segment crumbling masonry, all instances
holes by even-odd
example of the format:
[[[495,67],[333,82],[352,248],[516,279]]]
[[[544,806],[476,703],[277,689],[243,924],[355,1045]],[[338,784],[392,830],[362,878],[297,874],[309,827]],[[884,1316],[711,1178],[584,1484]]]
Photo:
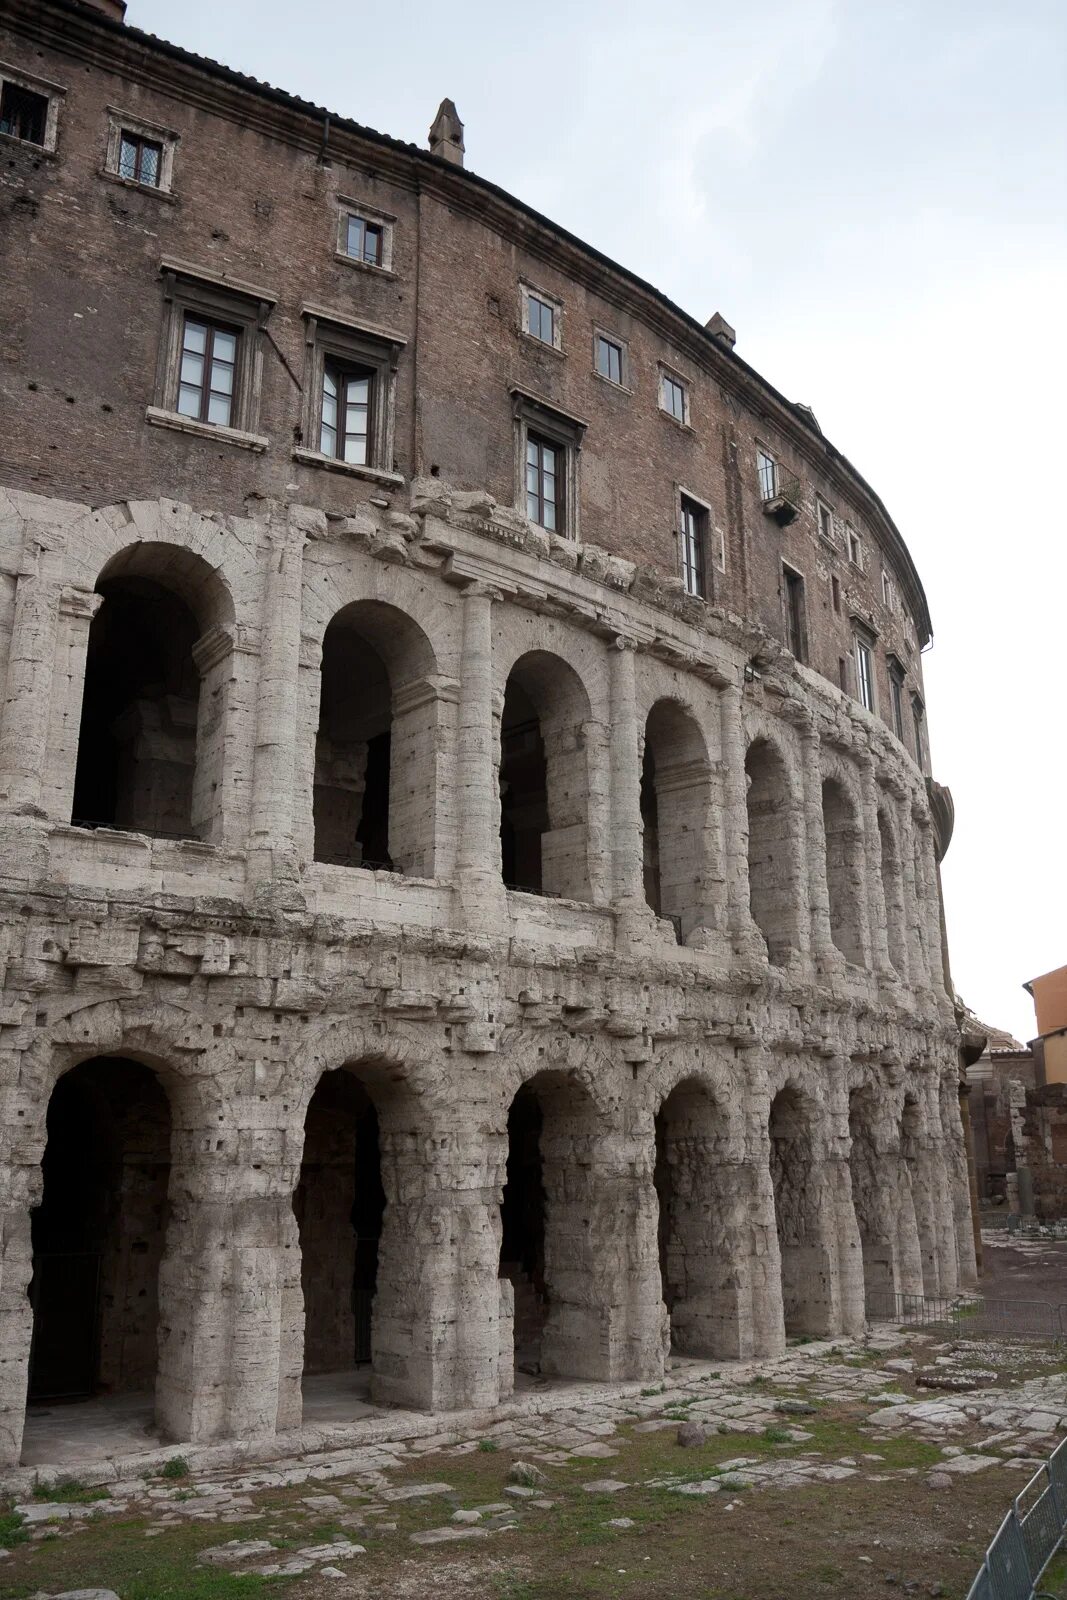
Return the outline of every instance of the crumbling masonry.
[[[520,1372],[656,1382],[669,1350],[726,1358],[779,1352],[790,1334],[858,1333],[872,1296],[953,1291],[975,1275],[952,1007],[944,977],[938,865],[950,829],[948,797],[926,778],[919,653],[931,630],[918,574],[882,504],[817,427],[738,358],[721,317],[704,330],[645,285],[463,168],[462,128],[446,104],[429,154],[358,128],[124,27],[115,4],[15,0],[0,27],[0,80],[22,90],[0,148],[0,302],[5,306],[0,553],[0,951],[0,1197],[0,1464],[19,1461],[27,1399],[154,1390],[157,1428],[172,1441],[260,1438],[300,1425],[302,1377],[369,1362],[375,1401],[434,1410],[499,1404]],[[229,421],[190,415],[196,317],[238,346]],[[330,453],[325,406],[337,349],[374,415],[350,459]],[[113,166],[125,129],[161,148],[158,168]],[[558,452],[558,485],[542,465],[532,505],[527,451]],[[687,513],[703,542],[699,570],[678,552]]]

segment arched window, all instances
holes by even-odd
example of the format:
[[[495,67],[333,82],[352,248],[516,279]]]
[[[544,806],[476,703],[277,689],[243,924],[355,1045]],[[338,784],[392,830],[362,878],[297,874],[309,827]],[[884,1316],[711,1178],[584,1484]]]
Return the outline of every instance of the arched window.
[[[183,548],[144,542],[120,552],[102,570],[95,589],[104,598],[89,631],[72,814],[75,825],[115,827],[160,836],[219,838],[227,732],[227,691],[232,609],[219,576],[201,559]]]
[[[710,771],[705,743],[695,718],[675,702],[664,698],[653,706],[646,721],[641,788],[641,807],[644,843],[644,878],[646,899],[657,915],[671,919],[681,940],[703,923],[707,914],[708,830],[710,806]]]
[[[419,876],[432,876],[434,868],[434,820],[437,797],[435,663],[429,642],[415,623],[396,608],[377,601],[361,601],[343,608],[330,622],[323,641],[319,722],[316,746],[314,789],[315,860],[333,865],[389,869]]]
[[[801,909],[798,888],[800,808],[793,803],[785,763],[778,749],[766,739],[756,739],[748,749],[745,765],[747,784],[749,894],[751,915],[766,940],[769,960],[776,965],[784,965],[798,945],[798,931]]]
[[[563,661],[545,652],[529,652],[514,665],[507,680],[501,723],[500,795],[501,799],[501,860],[504,883],[511,888],[583,901],[591,897],[588,852],[588,783],[586,733],[590,705],[578,675]]]
[[[863,965],[865,957],[861,907],[864,887],[863,840],[853,803],[843,784],[837,778],[827,778],[822,785],[822,805],[825,837],[827,885],[829,898],[830,931],[833,942],[851,964]]]

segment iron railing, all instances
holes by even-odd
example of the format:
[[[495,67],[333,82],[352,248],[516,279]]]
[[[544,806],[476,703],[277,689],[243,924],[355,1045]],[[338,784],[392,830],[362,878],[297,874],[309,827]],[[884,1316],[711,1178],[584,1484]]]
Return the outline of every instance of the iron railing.
[[[1017,1496],[986,1552],[982,1565],[968,1593],[967,1600],[1039,1600],[1047,1594],[1036,1587],[1052,1558],[1063,1545],[1067,1526],[1067,1440],[1064,1440]]]
[[[1052,1341],[1067,1341],[1067,1304],[1033,1300],[1008,1300],[966,1295],[940,1296],[895,1293],[889,1290],[867,1294],[866,1314],[869,1321],[875,1323],[893,1323],[907,1327],[939,1327],[956,1339],[1036,1339]]]

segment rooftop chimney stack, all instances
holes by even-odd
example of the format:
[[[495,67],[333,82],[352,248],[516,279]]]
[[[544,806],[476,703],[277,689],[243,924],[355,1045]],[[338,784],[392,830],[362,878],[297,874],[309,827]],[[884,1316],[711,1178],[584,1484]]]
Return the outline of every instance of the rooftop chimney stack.
[[[429,133],[429,149],[432,154],[460,167],[464,165],[465,146],[463,136],[464,128],[453,101],[447,97],[441,103]]]
[[[723,317],[720,312],[716,312],[705,325],[706,331],[718,342],[727,348],[733,349],[736,342],[736,331]]]

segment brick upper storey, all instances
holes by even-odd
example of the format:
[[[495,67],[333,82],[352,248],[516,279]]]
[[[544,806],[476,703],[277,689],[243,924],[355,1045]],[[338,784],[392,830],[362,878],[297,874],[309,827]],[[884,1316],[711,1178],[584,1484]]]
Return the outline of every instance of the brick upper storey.
[[[786,401],[723,342],[638,279],[489,183],[438,157],[365,129],[67,0],[16,0],[0,29],[0,78],[48,100],[48,118],[32,139],[0,132],[0,303],[3,307],[0,470],[12,486],[96,503],[161,494],[234,515],[272,501],[295,501],[343,515],[424,475],[525,510],[521,415],[535,433],[542,418],[572,460],[565,534],[678,578],[682,572],[681,496],[703,511],[707,599],[790,643],[790,570],[803,580],[802,658],[831,681],[859,696],[856,636],[870,645],[876,710],[891,726],[900,715],[904,742],[914,756],[922,714],[921,649],[931,636],[925,594],[904,543],[877,496],[821,433],[810,412]],[[324,332],[379,362],[383,388],[377,457],[363,470],[321,456],[313,388],[323,382],[311,353]],[[236,318],[244,342],[240,410],[232,430],[178,420],[174,306]],[[159,144],[162,180],[151,186],[122,175],[115,162],[120,129]],[[361,216],[381,234],[365,262],[344,250],[348,216]],[[554,308],[551,340],[531,336],[529,292]],[[618,383],[596,371],[598,333],[620,350]],[[780,494],[768,496],[756,460],[761,449],[776,460]],[[684,386],[681,418],[664,409],[664,377]]]

